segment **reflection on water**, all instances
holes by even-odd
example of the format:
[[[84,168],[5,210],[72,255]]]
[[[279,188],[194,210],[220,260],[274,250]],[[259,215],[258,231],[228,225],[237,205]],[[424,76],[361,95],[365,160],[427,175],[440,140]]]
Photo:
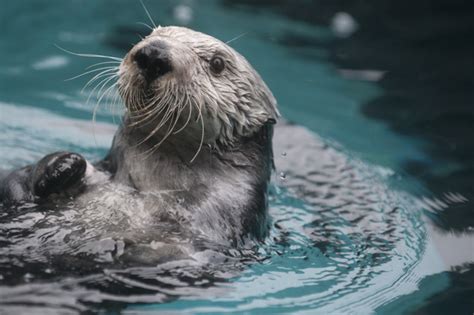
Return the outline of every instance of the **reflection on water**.
[[[274,11],[293,19],[316,25],[339,25],[335,30],[349,28],[351,36],[321,42],[321,37],[290,30],[279,41],[295,53],[301,53],[300,47],[307,48],[302,52],[324,46],[331,50],[330,60],[340,66],[342,75],[350,79],[379,81],[381,73],[387,73],[378,84],[384,89],[381,95],[362,105],[362,113],[371,118],[384,121],[396,132],[423,140],[422,148],[430,159],[421,159],[407,155],[400,163],[403,170],[421,180],[436,196],[455,192],[467,200],[474,200],[472,180],[474,165],[474,127],[474,95],[471,88],[474,77],[471,59],[474,52],[474,43],[471,39],[474,27],[474,3],[462,1],[436,1],[409,3],[394,1],[384,1],[368,5],[352,1],[337,1],[330,4],[321,1],[301,2],[302,8],[297,7],[290,1],[239,1],[223,1],[228,6],[256,7]],[[461,231],[474,227],[474,214],[471,203],[465,203],[437,213],[437,224],[444,229]]]
[[[226,40],[236,39],[231,43],[255,65],[275,93],[285,116],[313,131],[282,123],[275,134],[276,169],[270,199],[271,235],[264,244],[246,252],[212,247],[188,259],[164,263],[131,262],[127,257],[153,257],[160,234],[149,234],[136,245],[122,239],[84,233],[73,218],[81,214],[75,206],[59,212],[25,208],[13,214],[0,211],[0,309],[8,313],[82,312],[101,309],[136,312],[184,311],[196,313],[302,311],[324,313],[418,313],[422,314],[471,313],[473,289],[472,188],[472,116],[472,71],[467,71],[473,51],[472,41],[466,40],[472,30],[472,4],[459,1],[442,4],[437,1],[406,4],[390,1],[371,4],[349,1],[215,1],[201,2],[184,0],[146,3],[158,24],[184,24]],[[63,82],[93,63],[66,55],[54,48],[53,43],[78,52],[103,53],[121,57],[148,29],[139,23],[146,19],[140,5],[134,6],[127,1],[66,2],[43,0],[5,3],[0,15],[4,31],[0,55],[10,63],[0,66],[0,168],[12,168],[31,162],[49,152],[66,149],[83,153],[91,160],[100,159],[106,152],[115,128],[106,107],[99,110],[98,123],[92,129],[87,94],[79,93],[85,81]],[[105,220],[102,212],[95,219]]]
[[[49,209],[35,206],[23,207],[10,214],[4,211],[0,221],[0,235],[2,239],[0,269],[3,283],[14,287],[3,287],[0,294],[11,312],[21,305],[42,305],[54,309],[69,309],[79,311],[86,307],[99,308],[107,307],[122,308],[131,303],[161,303],[181,299],[170,304],[155,305],[154,309],[179,307],[183,298],[199,301],[204,297],[216,296],[217,301],[205,307],[207,311],[217,311],[239,306],[242,310],[255,310],[263,307],[295,310],[316,307],[327,310],[347,310],[367,297],[372,304],[368,307],[362,303],[357,307],[361,311],[370,311],[393,297],[389,289],[397,287],[400,278],[416,274],[416,267],[425,252],[425,232],[420,217],[421,213],[411,206],[411,196],[390,190],[383,180],[393,175],[389,170],[372,168],[348,157],[301,127],[283,124],[276,129],[275,148],[277,171],[285,174],[274,179],[270,209],[273,225],[270,239],[257,250],[239,251],[200,244],[205,250],[179,260],[161,263],[153,258],[161,256],[165,248],[156,245],[173,238],[183,239],[183,235],[173,235],[170,226],[155,226],[153,231],[131,237],[133,243],[127,242],[127,231],[141,231],[137,227],[141,221],[139,199],[133,198],[128,201],[134,215],[128,219],[115,210],[127,204],[126,191],[115,190],[113,205],[109,197],[101,198],[84,208],[68,204],[62,209]],[[128,220],[126,232],[104,235],[103,231],[110,228],[110,221],[121,230],[123,220]],[[197,241],[191,238],[187,244]],[[407,287],[403,292],[414,289]],[[122,206],[114,206],[118,201]],[[158,267],[145,267],[150,264]]]
[[[427,210],[430,221],[440,229],[434,237],[445,261],[455,260],[467,263],[474,261],[473,234],[474,228],[474,187],[472,178],[474,174],[474,114],[472,83],[474,79],[472,60],[474,52],[473,32],[474,28],[474,3],[464,1],[429,1],[410,3],[395,1],[382,1],[371,3],[352,1],[314,1],[295,3],[291,1],[222,1],[226,6],[273,12],[290,19],[318,26],[331,26],[335,32],[346,27],[351,35],[329,41],[316,34],[307,34],[296,29],[288,30],[278,41],[297,55],[308,57],[309,52],[325,47],[330,51],[330,60],[342,69],[341,74],[348,79],[377,81],[383,92],[361,105],[361,113],[369,118],[382,121],[400,135],[421,140],[417,146],[425,152],[423,157],[404,151],[396,167],[400,172],[409,174],[428,188],[430,197],[422,197],[419,206]],[[452,281],[450,288],[433,299],[420,312],[444,314],[446,310],[452,311],[453,305],[461,313],[472,313],[474,306],[468,296],[474,287],[474,278],[469,265],[462,267],[451,265],[456,270],[470,270],[464,274],[449,273]],[[452,236],[453,232],[463,237],[457,239]],[[376,73],[376,76],[359,75]],[[341,13],[345,16],[341,23]]]

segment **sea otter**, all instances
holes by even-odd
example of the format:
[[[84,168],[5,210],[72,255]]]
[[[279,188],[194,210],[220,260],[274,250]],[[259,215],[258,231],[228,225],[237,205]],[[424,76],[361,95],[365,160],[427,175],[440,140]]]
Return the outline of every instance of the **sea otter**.
[[[121,238],[128,242],[149,243],[143,239],[152,240],[150,247],[167,252],[160,257],[183,257],[192,252],[199,239],[212,244],[236,247],[243,246],[250,240],[262,240],[267,234],[267,188],[273,166],[272,139],[273,126],[279,116],[275,99],[267,86],[246,59],[226,44],[208,35],[184,27],[156,27],[152,33],[135,45],[122,60],[117,73],[117,89],[127,109],[122,123],[115,135],[111,149],[105,159],[95,164],[86,161],[79,153],[59,152],[48,155],[37,163],[12,172],[0,182],[0,201],[12,212],[24,203],[46,204],[56,212],[74,208],[74,215],[64,220],[78,227],[83,227],[88,232],[84,234],[74,231],[67,240],[80,247],[85,238],[96,241]],[[56,215],[55,222],[61,224]]]

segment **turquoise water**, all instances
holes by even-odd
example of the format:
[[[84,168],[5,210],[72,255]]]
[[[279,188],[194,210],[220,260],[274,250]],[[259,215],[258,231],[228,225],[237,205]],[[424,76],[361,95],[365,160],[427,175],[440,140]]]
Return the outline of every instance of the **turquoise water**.
[[[236,1],[232,6],[226,1],[147,1],[146,5],[158,25],[184,24],[225,41],[248,58],[273,91],[285,118],[307,128],[277,129],[275,144],[276,169],[270,200],[270,212],[274,224],[269,239],[259,249],[259,260],[247,264],[237,272],[210,271],[204,276],[184,268],[179,270],[144,268],[94,271],[89,274],[58,273],[22,261],[19,254],[4,247],[0,252],[0,307],[9,312],[28,309],[32,312],[103,310],[136,314],[158,311],[197,313],[265,313],[286,312],[318,314],[369,314],[433,313],[449,309],[472,314],[472,264],[474,260],[472,229],[469,219],[462,230],[438,223],[451,208],[471,207],[468,194],[457,190],[454,179],[449,190],[436,191],[423,180],[423,173],[410,173],[405,166],[406,159],[427,163],[435,174],[445,174],[461,165],[425,149],[428,139],[397,131],[383,120],[364,114],[364,106],[384,97],[388,89],[380,79],[391,74],[383,69],[371,69],[375,77],[336,62],[333,56],[337,34],[325,23],[316,24],[283,14],[272,6],[254,6]],[[96,61],[67,54],[55,46],[82,53],[95,53],[121,57],[146,31],[147,16],[138,1],[55,1],[37,0],[4,3],[0,12],[2,30],[0,74],[0,167],[7,169],[31,163],[51,151],[68,150],[82,153],[91,160],[100,160],[108,150],[120,113],[103,106],[99,108],[96,125],[91,122],[92,110],[97,100],[95,95],[87,102],[92,88],[81,89],[91,76],[65,81],[83,72]],[[18,238],[4,216],[0,216],[0,242],[12,242]],[[11,224],[26,224],[33,218],[25,217]],[[436,310],[438,299],[446,303]],[[310,45],[302,39],[309,39],[317,43]]]

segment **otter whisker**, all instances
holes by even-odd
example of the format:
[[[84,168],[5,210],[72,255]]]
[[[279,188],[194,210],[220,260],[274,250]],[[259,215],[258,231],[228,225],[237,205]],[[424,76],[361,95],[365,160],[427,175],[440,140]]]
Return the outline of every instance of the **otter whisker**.
[[[166,106],[162,107],[167,109],[161,120],[159,124],[151,131],[149,135],[139,142],[139,146],[140,145],[144,143],[148,140],[160,130],[170,119],[173,115],[173,114],[177,114],[173,111],[173,109],[168,106]],[[172,132],[172,128],[170,131],[170,127],[168,127],[168,129],[165,135],[161,141],[156,145],[153,147],[161,145],[162,142],[169,136],[170,132]],[[149,151],[147,149],[147,151],[145,153]]]
[[[97,145],[97,140],[95,134],[96,136],[96,129],[95,131],[96,121],[97,111],[99,107],[100,103],[101,100],[103,96],[101,96],[94,107],[93,112],[92,119],[93,125],[92,123],[93,130],[94,140]],[[117,83],[114,83],[113,85],[108,88],[109,89],[113,88]]]
[[[133,93],[135,94],[130,94],[130,98],[131,110],[130,114],[131,118],[136,118],[133,116],[142,117],[142,115],[137,115],[134,113],[141,113],[142,103],[145,102],[146,102],[145,96],[140,93]],[[143,106],[148,108],[148,105]]]
[[[130,113],[132,117],[139,117],[146,116],[153,113],[158,110],[160,106],[156,103],[159,100],[156,98],[154,98],[150,100],[149,99],[148,104],[142,105],[141,106],[142,102],[140,101],[134,101],[130,104],[132,107],[132,112]],[[153,107],[155,107],[151,110],[149,109]]]
[[[131,115],[136,117],[141,116],[142,113],[149,114],[149,108],[153,106],[158,99],[157,96],[149,100],[143,99],[146,97],[140,93],[138,93],[135,95],[131,95],[131,91],[135,89],[130,88],[130,83],[127,83],[127,87],[120,89],[124,95],[124,99],[129,108],[132,110]],[[148,103],[143,106],[142,103]]]
[[[228,44],[239,39],[244,36],[248,34],[249,33],[245,32],[237,36],[226,42],[224,43]]]
[[[153,147],[143,152],[145,157],[146,158],[147,158],[157,150],[160,146],[172,133],[178,121],[180,116],[180,112],[172,112],[174,113],[170,116],[171,118],[174,114],[176,117],[173,124],[169,126],[166,133],[162,138],[157,144],[153,145]]]
[[[134,120],[130,125],[130,126],[139,125],[144,122],[151,117],[155,116],[155,114],[157,115],[165,108],[161,105],[152,102],[148,105],[145,106],[148,108],[154,105],[155,105],[155,108],[150,111],[144,111],[140,114],[138,110],[135,112],[132,111],[129,116]],[[135,104],[132,106],[136,108]]]
[[[118,90],[125,104],[130,104],[130,102],[132,95],[132,90],[129,88],[127,88],[129,84],[129,83],[126,84],[128,85],[124,87],[122,84],[119,84]],[[128,108],[126,105],[126,109],[128,110]]]
[[[157,27],[150,13],[144,4],[142,0],[140,0],[140,2],[148,17],[154,28],[158,28]]]
[[[112,118],[114,123],[115,123],[115,116],[114,118],[115,112],[115,107],[117,104],[117,99],[118,95],[116,87],[117,87],[118,83],[119,82],[115,82],[112,86],[115,86],[115,88],[111,89],[109,88],[106,93],[105,96],[106,99],[111,100],[107,102],[108,112],[109,110],[112,114]]]
[[[142,22],[136,22],[136,24],[142,25],[147,27],[148,28],[152,31],[155,29],[146,23]]]
[[[181,117],[182,112],[183,112],[186,107],[185,99],[183,98],[181,102],[177,104],[176,117],[171,129],[167,136],[169,136],[171,133],[176,134],[176,132],[174,131],[177,124],[177,123]]]
[[[108,75],[101,79],[101,80],[92,90],[89,94],[89,95],[86,101],[86,104],[89,104],[91,98],[94,94],[97,95],[97,99],[100,99],[100,96],[103,89],[110,81],[116,78],[116,77],[112,75]],[[97,90],[97,93],[94,92]]]
[[[195,121],[197,122],[199,119],[203,119],[202,112],[201,103],[198,103],[197,107],[198,111],[198,115]]]
[[[176,110],[175,113],[174,113],[176,117],[172,125],[171,124],[169,129],[168,127],[168,131],[165,137],[163,138],[166,138],[173,132],[175,127],[176,127],[177,122],[178,122],[180,117],[183,110],[182,106],[178,106],[177,112]]]
[[[99,70],[103,70],[101,72],[97,73],[84,85],[83,89],[90,85],[91,83],[95,81],[95,79],[96,79],[104,74],[113,74],[117,76],[118,78],[118,73],[119,67],[103,67],[105,68]],[[114,72],[115,70],[115,74]]]
[[[105,64],[115,64],[120,65],[121,62],[119,61],[106,61],[104,62],[100,62],[89,66],[84,69],[87,69],[85,70],[90,69],[97,66]]]
[[[101,90],[107,85],[107,83],[111,81],[115,77],[111,77],[107,79],[107,78],[100,82],[101,86],[101,87],[98,93],[97,92],[98,98],[97,102],[93,109],[92,119],[93,123],[93,132],[95,141],[97,142],[95,138],[95,129],[97,112],[101,101],[106,92],[110,90],[115,86],[116,86],[117,82],[116,82],[106,89],[102,95],[99,94],[101,94]],[[98,84],[90,94],[87,100],[86,104],[88,104],[91,96],[93,92],[99,85]]]
[[[95,115],[98,108],[103,98],[107,93],[109,91],[116,86],[117,82],[116,82],[109,87],[105,90],[104,89],[104,93],[101,94],[101,90],[106,86],[108,82],[109,82],[114,78],[109,78],[102,86],[97,95],[99,96],[96,104],[94,108],[93,120],[94,122]]]
[[[174,120],[174,124],[169,126],[166,134],[165,134],[161,140],[150,149],[144,152],[146,157],[147,157],[155,152],[166,139],[170,136],[173,131],[175,126],[176,126],[177,122],[179,119],[179,113],[176,113],[176,112],[172,114],[177,116],[176,117]]]
[[[103,67],[87,71],[83,73],[70,78],[63,80],[66,81],[70,81],[79,78],[88,74],[103,70],[113,69],[117,70],[120,68],[116,67],[113,67],[109,66],[107,67]]]
[[[194,163],[193,162],[196,158],[200,152],[202,148],[204,141],[204,136],[205,132],[204,127],[204,120],[202,114],[200,115],[201,127],[201,138],[199,146],[197,151],[193,157],[190,161],[190,163]],[[200,112],[201,114],[201,110],[199,110]]]
[[[132,92],[130,89],[126,90],[125,91],[123,86],[119,84],[118,89],[119,93],[118,93],[121,97],[123,101],[127,104],[129,104],[132,97]],[[130,113],[129,107],[125,106],[125,110],[129,113]],[[126,117],[122,118],[122,121],[126,121],[123,119]]]
[[[166,93],[162,98],[158,95],[154,96],[151,100],[149,100],[148,104],[140,108],[137,112],[132,114],[133,117],[137,117],[148,116],[154,115],[161,112],[163,106],[171,101],[171,99],[170,99],[172,95],[170,93]],[[150,107],[153,107],[153,109],[149,110]],[[144,120],[146,120],[146,117],[145,118]],[[167,91],[166,88],[165,91]]]
[[[65,49],[55,44],[55,47],[65,52],[76,56],[92,58],[100,58],[109,59],[121,62],[122,60],[122,58],[115,57],[111,56],[102,55],[94,54],[76,53]]]
[[[130,104],[125,107],[130,111],[136,109],[135,100],[136,97],[134,92],[133,94],[133,89],[132,89],[129,87],[130,83],[126,83],[128,84],[124,87],[121,85],[120,84],[119,90],[121,93],[125,103],[128,104]]]
[[[102,78],[111,76],[113,77],[117,77],[117,73],[115,73],[113,72],[117,70],[115,69],[108,69],[110,70],[105,70],[98,74],[97,74],[87,82],[81,90],[81,94],[85,89],[97,80]]]
[[[113,92],[115,93],[113,97],[112,95],[112,101],[108,103],[109,107],[108,109],[112,114],[112,119],[114,124],[116,123],[115,119],[117,114],[117,107],[120,95],[119,94],[117,91],[117,89],[114,89],[109,92],[109,93]],[[115,84],[118,85],[118,84],[119,83]]]
[[[89,94],[86,100],[86,104],[89,104],[92,97],[95,93],[95,92],[99,87],[100,86],[106,81],[112,77],[109,76],[105,76],[107,77],[102,78],[94,87],[89,93]]]
[[[110,94],[110,93],[115,87],[117,83],[113,83],[110,87],[108,87],[100,97],[97,102],[97,107],[99,106],[103,98]]]
[[[130,114],[131,118],[133,118],[133,113],[137,112],[139,110],[142,96],[138,93],[129,93],[128,98],[129,96],[130,103],[132,106]]]
[[[177,134],[186,128],[190,121],[192,116],[192,110],[193,108],[189,102],[189,100],[187,94],[184,94],[185,100],[186,98],[184,108],[187,107],[189,112],[188,117],[186,121],[183,126],[173,133],[176,134]]]
[[[156,130],[158,130],[166,124],[170,119],[174,113],[172,109],[170,107],[166,107],[166,111],[161,121],[156,128]]]
[[[107,75],[109,76],[105,76],[92,90],[89,94],[89,95],[86,101],[86,104],[89,104],[90,99],[94,93],[97,88],[101,87],[101,88],[111,80],[115,78],[115,76],[111,75]],[[100,93],[97,93],[98,96]],[[98,91],[100,92],[100,90]]]
[[[150,138],[162,127],[162,123],[164,118],[163,117],[160,121],[160,123],[152,130],[148,136],[144,137],[145,138],[141,140],[135,145],[133,146],[138,146],[144,143]],[[156,119],[160,118],[159,115],[166,107],[165,106],[161,106],[161,107],[159,111],[156,115],[148,115],[143,119],[142,119],[140,124],[141,124],[148,119],[152,118],[153,119],[149,122],[147,123],[151,123]],[[137,124],[135,122],[129,125],[130,126],[132,127]],[[166,117],[167,113],[163,116]],[[158,106],[156,107],[160,107],[160,106]]]

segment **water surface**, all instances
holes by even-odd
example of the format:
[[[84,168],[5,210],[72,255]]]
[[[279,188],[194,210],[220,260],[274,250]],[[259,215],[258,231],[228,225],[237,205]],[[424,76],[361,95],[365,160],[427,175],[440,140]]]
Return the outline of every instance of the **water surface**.
[[[275,137],[276,170],[270,195],[271,237],[253,253],[226,253],[235,260],[196,266],[188,262],[151,266],[111,266],[102,262],[58,264],[46,258],[44,243],[52,234],[60,240],[61,229],[43,230],[29,239],[28,229],[50,214],[27,210],[13,218],[0,214],[0,307],[7,312],[77,312],[103,310],[144,313],[160,310],[205,313],[239,312],[272,313],[276,312],[385,314],[416,313],[472,313],[473,268],[472,161],[472,105],[473,95],[467,84],[472,76],[467,64],[473,45],[463,39],[473,28],[466,9],[455,3],[448,7],[380,5],[363,6],[346,2],[324,6],[318,1],[296,4],[290,1],[179,1],[145,2],[157,24],[184,24],[228,42],[249,59],[271,88],[285,117],[303,127],[287,125],[278,128]],[[5,62],[0,65],[0,166],[7,169],[31,163],[53,150],[77,151],[94,161],[105,155],[119,119],[105,106],[100,107],[95,126],[91,120],[95,97],[87,104],[90,88],[80,92],[87,79],[63,81],[80,73],[96,61],[69,55],[56,48],[55,44],[72,51],[122,56],[148,30],[136,21],[149,23],[140,4],[127,1],[35,1],[3,3],[0,21],[3,30],[0,51]],[[336,25],[345,23],[353,17],[353,32],[345,33]],[[37,239],[31,250],[22,245]],[[436,25],[440,37],[429,35]],[[457,15],[456,24],[448,17]]]

